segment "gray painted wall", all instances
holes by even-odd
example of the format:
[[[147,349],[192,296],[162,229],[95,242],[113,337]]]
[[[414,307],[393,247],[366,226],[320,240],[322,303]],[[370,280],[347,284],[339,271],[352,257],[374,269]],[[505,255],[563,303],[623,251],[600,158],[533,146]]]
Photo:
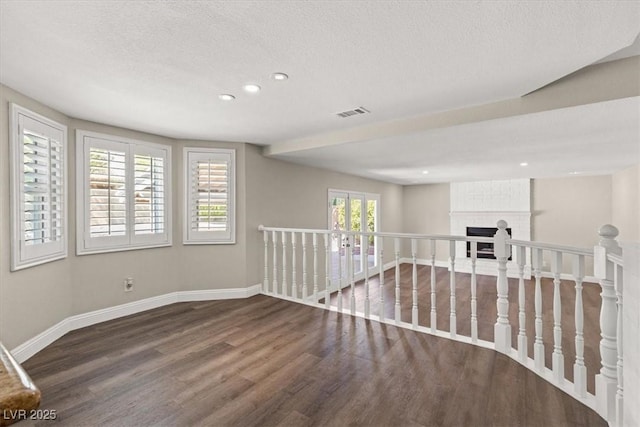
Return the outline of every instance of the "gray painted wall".
[[[382,231],[449,234],[449,184],[406,187],[298,165],[263,157],[260,148],[249,144],[175,140],[138,132],[69,118],[4,86],[0,87],[0,236],[0,338],[8,348],[14,348],[69,316],[181,290],[240,288],[260,283],[262,279],[262,237],[256,228],[260,225],[312,228],[327,228],[327,192],[329,188],[381,194]],[[75,256],[75,132],[77,128],[173,145],[173,247],[80,256]],[[9,272],[10,238],[9,221],[8,102],[13,102],[67,125],[69,133],[69,258],[15,272]],[[534,239],[587,247],[595,244],[597,227],[619,216],[627,233],[637,232],[637,216],[617,214],[630,203],[628,195],[639,188],[637,169],[614,176],[565,178],[533,181]],[[186,146],[231,147],[237,149],[237,243],[233,245],[186,246],[182,244],[183,206],[182,148]],[[126,277],[135,278],[135,290],[124,294],[122,281]],[[392,259],[392,242],[385,242],[385,262]]]

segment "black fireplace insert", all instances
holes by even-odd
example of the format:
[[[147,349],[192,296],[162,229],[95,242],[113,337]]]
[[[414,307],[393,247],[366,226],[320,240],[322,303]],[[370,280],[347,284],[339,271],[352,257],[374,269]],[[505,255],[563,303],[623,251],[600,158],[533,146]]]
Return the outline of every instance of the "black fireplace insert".
[[[498,229],[495,227],[466,227],[466,236],[494,237]],[[495,259],[493,243],[477,242],[477,258]],[[471,257],[471,242],[467,242],[467,257]],[[512,236],[512,228],[507,228],[506,230],[509,236]],[[511,255],[508,260],[512,259]]]

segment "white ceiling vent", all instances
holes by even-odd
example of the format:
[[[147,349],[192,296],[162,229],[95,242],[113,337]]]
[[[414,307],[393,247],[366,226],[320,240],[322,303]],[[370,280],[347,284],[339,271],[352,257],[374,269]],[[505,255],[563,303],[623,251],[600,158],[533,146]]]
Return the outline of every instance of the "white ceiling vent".
[[[370,113],[370,111],[363,107],[358,107],[351,110],[345,111],[338,113],[335,114],[340,117],[345,118],[352,116]]]

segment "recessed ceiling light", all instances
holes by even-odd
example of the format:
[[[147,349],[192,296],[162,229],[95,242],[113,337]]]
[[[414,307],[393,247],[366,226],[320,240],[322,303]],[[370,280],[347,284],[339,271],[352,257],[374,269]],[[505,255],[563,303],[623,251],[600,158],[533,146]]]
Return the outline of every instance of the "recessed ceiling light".
[[[278,72],[274,73],[273,73],[271,77],[275,80],[279,81],[283,81],[288,79],[288,75],[284,73]]]
[[[249,93],[258,93],[261,89],[261,87],[259,85],[255,84],[245,84],[243,87],[244,90]]]
[[[524,166],[522,167],[527,166],[528,166],[528,163],[526,162],[522,162],[521,161],[520,166]]]
[[[581,173],[582,172],[577,171],[573,171],[568,174],[573,175],[577,175]]]
[[[235,96],[230,94],[220,94],[219,97],[220,100],[228,101],[236,99],[235,98]]]
[[[429,173],[429,171],[428,170],[424,170],[423,169],[422,174],[426,174],[425,175]]]

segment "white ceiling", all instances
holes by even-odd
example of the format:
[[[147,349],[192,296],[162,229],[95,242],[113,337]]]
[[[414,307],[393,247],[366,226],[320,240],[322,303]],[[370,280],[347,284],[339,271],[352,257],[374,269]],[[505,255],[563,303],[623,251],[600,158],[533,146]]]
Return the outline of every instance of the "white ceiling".
[[[517,98],[629,46],[640,32],[640,2],[577,1],[425,2],[381,1],[304,2],[300,1],[27,1],[1,0],[0,5],[0,82],[70,116],[177,138],[252,142],[269,145],[353,127],[418,115]],[[462,180],[461,169],[473,170],[474,163],[451,147],[492,146],[497,129],[528,125],[526,139],[517,131],[511,136],[530,141],[513,158],[548,150],[542,146],[563,137],[562,146],[578,143],[570,138],[590,137],[578,111],[553,113],[559,117],[512,118],[478,130],[472,125],[437,130],[423,136],[405,135],[389,140],[362,141],[351,145],[292,153],[286,157],[309,164],[335,168],[336,158],[327,162],[326,157],[350,154],[349,172],[397,182],[414,181],[415,153],[383,148],[415,146],[418,139],[428,141],[440,151],[425,153],[435,160],[453,156],[457,161],[440,164],[443,180]],[[634,135],[633,117],[623,124],[626,131],[610,126],[606,139],[638,137],[637,118]],[[609,111],[591,113],[601,132],[608,125],[601,117],[621,120],[618,104]],[[559,124],[542,130],[533,124],[539,120],[559,121],[565,113],[576,123],[568,130]],[[334,113],[360,106],[368,108],[372,114],[346,119],[337,118]],[[258,95],[243,94],[241,86],[251,81],[264,87]],[[291,75],[287,82],[275,82],[268,77],[277,70]],[[620,161],[599,158],[603,171],[619,167]],[[557,160],[538,157],[550,174]],[[230,103],[218,100],[220,93],[232,93],[238,98]],[[435,171],[434,162],[420,161]],[[596,157],[601,147],[592,142]],[[625,157],[637,155],[632,149]]]
[[[634,97],[617,100],[444,128],[377,139],[321,147],[277,156],[282,159],[404,185],[458,181],[474,181],[496,179],[535,178],[581,175],[609,174],[640,162],[639,98]],[[519,166],[522,162],[528,163],[527,167]]]

